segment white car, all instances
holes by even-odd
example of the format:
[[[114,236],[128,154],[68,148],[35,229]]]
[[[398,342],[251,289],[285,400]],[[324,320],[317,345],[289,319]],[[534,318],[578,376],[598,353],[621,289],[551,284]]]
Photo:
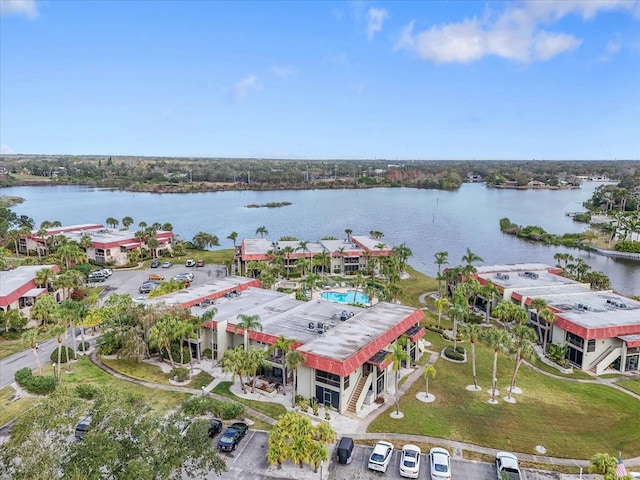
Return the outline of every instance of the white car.
[[[419,447],[411,444],[403,445],[401,456],[399,470],[400,476],[415,479],[419,478],[421,451]]]
[[[429,456],[430,462],[431,480],[451,480],[450,454],[445,448],[435,447],[430,450]]]
[[[173,266],[173,263],[169,261],[166,261],[161,264],[162,268],[169,268]]]
[[[103,268],[99,270],[97,271],[99,272],[103,272],[101,273],[108,277],[109,277],[113,274],[113,270],[109,268]]]
[[[379,441],[374,447],[369,459],[368,464],[369,469],[385,473],[391,461],[393,452],[393,446],[391,443],[384,441]]]
[[[497,476],[498,480],[521,480],[521,474],[517,457],[512,453],[502,451],[496,452],[496,460],[495,460]]]

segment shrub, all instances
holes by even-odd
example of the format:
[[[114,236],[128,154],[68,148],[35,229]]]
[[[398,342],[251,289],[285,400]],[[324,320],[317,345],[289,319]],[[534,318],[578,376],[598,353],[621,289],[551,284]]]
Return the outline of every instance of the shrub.
[[[464,360],[464,352],[465,352],[464,348],[460,347],[458,347],[454,350],[453,346],[449,346],[445,348],[444,353],[445,356],[450,359],[460,361]]]
[[[83,289],[73,289],[70,294],[70,298],[75,301],[78,301],[82,299],[86,296],[86,291]]]
[[[78,351],[86,352],[86,351],[90,349],[90,343],[86,341],[84,343],[80,342],[77,346]]]
[[[96,343],[98,348],[98,352],[102,355],[110,355],[114,354],[122,347],[122,343],[121,339],[116,336],[114,332],[108,331],[103,333],[103,335],[97,339]]]
[[[171,354],[173,358],[173,361],[177,363],[180,362],[180,345],[177,343],[171,343]],[[187,347],[183,345],[183,350],[184,362],[187,363],[191,361],[191,350]],[[165,347],[161,351],[163,359],[168,360],[169,358]]]
[[[15,340],[20,338],[22,333],[21,331],[11,330],[7,330],[2,333],[2,337],[7,340]]]
[[[169,376],[170,378],[177,382],[185,382],[190,379],[189,378],[189,369],[183,368],[174,368],[170,371]]]
[[[212,351],[209,347],[201,352],[201,356],[204,358],[212,359]]]
[[[34,376],[29,368],[25,367],[17,371],[14,376],[17,383],[28,392],[33,394],[44,395],[51,393],[56,388],[57,382],[55,376]]]
[[[183,411],[189,415],[204,415],[208,413],[224,420],[239,418],[244,415],[245,409],[243,405],[236,403],[217,400],[213,398],[205,396],[190,396],[185,399],[182,404]]]
[[[59,362],[58,361],[58,348],[60,348],[61,352],[60,363],[66,363],[67,359],[67,350],[68,354],[69,360],[75,360],[75,354],[74,350],[66,346],[56,347],[52,352],[50,356],[50,360],[55,363]]]
[[[98,389],[94,386],[90,384],[81,384],[76,386],[75,391],[78,396],[83,399],[90,400],[94,398],[98,392]]]

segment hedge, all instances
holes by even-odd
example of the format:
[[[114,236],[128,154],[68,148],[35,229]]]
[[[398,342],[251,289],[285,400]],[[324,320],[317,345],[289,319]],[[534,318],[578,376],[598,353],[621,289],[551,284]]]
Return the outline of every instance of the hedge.
[[[189,415],[198,415],[211,414],[216,417],[226,420],[240,418],[245,413],[245,407],[238,403],[222,401],[206,396],[189,396],[183,401],[182,406],[184,412]]]
[[[51,352],[50,358],[51,362],[58,363],[58,348],[60,348],[61,352],[60,363],[66,363],[67,359],[67,355],[66,352],[68,351],[69,360],[75,360],[75,354],[74,350],[66,346],[62,346],[55,349]]]
[[[26,367],[17,371],[14,376],[17,384],[31,394],[44,395],[51,393],[55,390],[57,383],[55,376],[34,376],[30,368]]]

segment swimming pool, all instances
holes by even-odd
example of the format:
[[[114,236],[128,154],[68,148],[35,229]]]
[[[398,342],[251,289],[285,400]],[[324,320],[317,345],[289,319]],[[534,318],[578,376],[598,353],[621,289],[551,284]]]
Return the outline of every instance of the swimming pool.
[[[332,292],[332,291],[320,293],[320,297],[324,299],[335,303],[348,304],[357,304],[368,305],[370,304],[370,300],[368,296],[360,292],[354,290],[350,290],[347,292],[342,293],[338,292]]]

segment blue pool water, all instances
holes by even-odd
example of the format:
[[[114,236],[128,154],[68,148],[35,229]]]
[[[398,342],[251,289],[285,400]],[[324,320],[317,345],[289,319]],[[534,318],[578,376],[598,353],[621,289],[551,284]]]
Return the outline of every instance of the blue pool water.
[[[357,304],[368,305],[370,304],[370,300],[368,296],[360,292],[356,292],[355,290],[351,290],[345,293],[333,292],[326,292],[320,293],[320,297],[329,301],[337,303],[346,304]]]

